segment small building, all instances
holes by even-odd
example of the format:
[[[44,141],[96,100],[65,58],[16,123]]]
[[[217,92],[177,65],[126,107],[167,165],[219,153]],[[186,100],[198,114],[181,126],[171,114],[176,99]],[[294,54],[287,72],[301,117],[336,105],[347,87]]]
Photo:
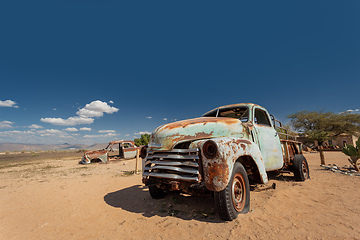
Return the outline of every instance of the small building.
[[[356,141],[358,140],[358,136],[345,134],[341,134],[335,138],[334,139],[325,141],[324,144],[326,144],[329,146],[337,146],[341,148],[348,144],[350,144],[354,146],[356,145]]]
[[[323,142],[322,146],[325,147],[343,148],[346,144],[350,144],[354,146],[356,145],[356,141],[358,140],[358,136],[356,135],[340,134],[340,135],[330,140],[327,140]],[[309,143],[312,142],[308,140],[307,137],[302,136],[297,138],[297,140],[304,143]],[[310,144],[311,149],[312,148],[316,148],[319,146],[318,141],[314,141],[313,144]],[[307,144],[305,145],[310,145],[308,144]]]

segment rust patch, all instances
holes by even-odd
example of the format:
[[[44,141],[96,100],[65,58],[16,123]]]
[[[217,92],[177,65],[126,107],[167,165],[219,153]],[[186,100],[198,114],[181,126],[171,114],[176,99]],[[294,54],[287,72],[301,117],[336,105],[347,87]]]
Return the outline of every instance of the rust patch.
[[[91,151],[85,152],[85,156],[86,155],[90,158],[95,158],[102,155],[106,154],[108,152],[105,150],[94,150],[96,151]]]
[[[169,140],[170,138],[172,143],[176,143],[181,140],[185,140],[199,139],[210,138],[212,136],[213,132],[212,130],[209,134],[203,132],[199,132],[194,135],[184,135],[178,134],[170,135],[169,138]]]
[[[124,148],[123,151],[126,152],[130,152],[134,151],[138,149],[140,149],[140,147],[132,147],[130,148]]]
[[[252,144],[252,142],[248,140],[244,139],[239,139],[235,140],[235,143],[240,144],[242,143],[247,144]]]
[[[117,140],[109,142],[109,144],[113,144],[112,145],[121,143],[126,142],[133,143],[131,144],[135,145],[135,142],[130,140]]]
[[[209,190],[213,191],[217,191],[220,187],[225,185],[226,186],[228,182],[229,171],[228,166],[225,161],[221,161],[223,162],[220,164],[215,162],[209,163],[207,168],[208,176],[209,177],[205,178],[207,180],[206,185]]]
[[[223,123],[228,125],[235,124],[241,122],[240,120],[233,118],[229,118],[221,117],[223,118],[209,117],[199,117],[201,118],[196,118],[188,120],[184,120],[172,123],[167,124],[159,129],[159,131],[170,130],[178,128],[184,128],[190,125],[202,124],[205,125],[209,123]]]

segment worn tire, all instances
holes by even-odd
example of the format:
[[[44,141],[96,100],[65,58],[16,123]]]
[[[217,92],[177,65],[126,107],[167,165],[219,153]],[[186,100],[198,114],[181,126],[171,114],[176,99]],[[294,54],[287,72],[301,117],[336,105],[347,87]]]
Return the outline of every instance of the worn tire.
[[[294,176],[296,181],[305,181],[305,180],[310,178],[309,171],[309,167],[306,159],[302,154],[298,154],[294,156],[293,163],[293,168]]]
[[[152,198],[155,199],[161,199],[165,197],[166,195],[166,191],[160,188],[159,189],[156,185],[153,185],[149,186],[149,192]]]
[[[236,162],[232,173],[231,178],[227,186],[224,190],[218,192],[214,192],[214,196],[215,204],[217,211],[221,219],[229,221],[236,219],[239,213],[245,214],[249,211],[250,205],[250,187],[248,177],[245,169],[241,163]]]

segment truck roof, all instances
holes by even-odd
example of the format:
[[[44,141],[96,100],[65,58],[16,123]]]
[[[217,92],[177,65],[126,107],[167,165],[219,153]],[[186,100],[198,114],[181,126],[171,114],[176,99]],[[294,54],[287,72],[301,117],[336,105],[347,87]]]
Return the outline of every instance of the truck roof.
[[[257,106],[261,108],[263,108],[262,106],[252,103],[236,103],[238,104],[233,104],[221,106],[213,109],[209,111],[204,114],[203,115],[203,116],[215,111],[218,109],[223,109],[230,108],[241,107],[245,106],[249,108],[254,107],[252,106]]]

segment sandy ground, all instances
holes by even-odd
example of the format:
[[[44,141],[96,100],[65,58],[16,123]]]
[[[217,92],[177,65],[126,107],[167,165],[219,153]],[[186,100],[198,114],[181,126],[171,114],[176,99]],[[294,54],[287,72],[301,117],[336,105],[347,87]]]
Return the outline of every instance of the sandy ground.
[[[318,153],[304,154],[309,161],[311,179],[304,182],[294,182],[291,176],[272,177],[269,184],[276,183],[277,189],[258,192],[251,191],[251,209],[248,214],[242,215],[232,222],[225,222],[220,219],[214,209],[212,196],[194,196],[171,194],[164,199],[152,200],[147,189],[141,183],[141,175],[127,174],[134,169],[135,160],[125,160],[106,164],[78,165],[79,158],[69,158],[35,161],[18,161],[14,164],[2,165],[0,172],[0,239],[206,239],[356,239],[360,239],[360,176],[350,176],[325,170],[321,167]],[[346,156],[339,152],[325,153],[326,162],[344,166],[348,164]]]

